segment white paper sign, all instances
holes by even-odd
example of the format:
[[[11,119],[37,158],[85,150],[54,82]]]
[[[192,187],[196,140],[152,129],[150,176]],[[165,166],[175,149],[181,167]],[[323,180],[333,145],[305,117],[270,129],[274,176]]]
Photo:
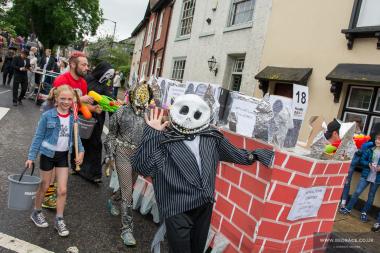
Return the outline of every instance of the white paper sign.
[[[312,217],[316,217],[323,200],[326,189],[323,185],[322,187],[300,188],[287,218],[288,220],[292,221],[300,219]]]
[[[308,104],[309,95],[308,94],[308,87],[306,86],[301,85],[293,84],[293,119],[298,119],[303,120],[305,116]]]
[[[248,137],[252,137],[253,132],[256,121],[256,114],[255,110],[259,101],[253,101],[255,100],[247,101],[246,101],[238,99],[234,99],[231,109],[231,112],[234,112],[237,118],[236,128],[236,132],[243,135]]]
[[[180,83],[173,80],[168,79],[164,78],[158,78],[158,85],[160,86],[161,98],[162,107],[165,108],[166,108],[171,104],[167,105],[166,102],[168,99],[169,91],[170,87],[175,86],[180,86]]]

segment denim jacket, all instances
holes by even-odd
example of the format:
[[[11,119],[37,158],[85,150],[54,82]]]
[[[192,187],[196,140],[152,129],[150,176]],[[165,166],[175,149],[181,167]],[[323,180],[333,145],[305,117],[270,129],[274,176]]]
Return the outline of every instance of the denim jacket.
[[[58,139],[61,125],[60,120],[57,113],[57,109],[54,108],[47,111],[42,114],[37,127],[36,132],[29,150],[28,159],[29,160],[35,161],[39,151],[39,153],[51,158],[53,158],[55,154],[54,146],[56,146]],[[74,118],[72,113],[70,113],[70,128],[69,147],[69,151],[71,154],[73,145],[73,140]],[[78,144],[79,152],[84,152],[84,149],[78,132]]]

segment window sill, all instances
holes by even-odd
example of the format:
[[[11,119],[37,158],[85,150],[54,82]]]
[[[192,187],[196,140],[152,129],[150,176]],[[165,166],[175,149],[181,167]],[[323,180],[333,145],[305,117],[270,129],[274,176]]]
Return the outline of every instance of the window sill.
[[[199,38],[211,36],[215,35],[215,31],[210,31],[212,32],[205,32],[200,34],[199,37]]]
[[[177,37],[175,40],[175,42],[179,41],[188,40],[190,39],[190,33],[189,35],[185,35],[180,37]]]
[[[380,49],[380,26],[374,26],[370,27],[357,27],[353,28],[343,29],[341,31],[345,36],[347,40],[347,46],[350,51],[353,47],[354,41],[357,38],[377,38],[378,40],[377,45],[377,49]]]
[[[252,28],[253,24],[253,23],[251,20],[250,22],[242,24],[235,25],[227,27],[224,28],[223,33],[234,31],[246,29]]]

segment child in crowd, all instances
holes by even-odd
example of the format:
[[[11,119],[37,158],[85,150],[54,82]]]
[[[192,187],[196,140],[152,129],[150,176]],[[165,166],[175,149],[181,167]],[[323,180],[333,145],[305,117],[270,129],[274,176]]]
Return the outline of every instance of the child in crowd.
[[[371,207],[373,203],[377,189],[378,189],[380,182],[380,131],[377,131],[371,134],[371,139],[374,142],[375,146],[364,151],[361,157],[359,162],[362,167],[361,177],[359,181],[355,191],[346,207],[339,208],[339,212],[345,215],[350,213],[352,209],[356,203],[361,193],[370,185],[369,193],[368,194],[368,198],[361,212],[360,220],[363,222],[367,222],[368,220],[367,212]]]
[[[348,175],[346,178],[342,195],[341,206],[339,207],[343,208],[346,206],[349,195],[350,188],[352,177],[356,167],[360,167],[360,159],[363,153],[365,153],[367,149],[371,148],[375,146],[374,141],[374,139],[363,144],[360,149],[356,152],[351,162],[350,169],[349,167]],[[373,127],[371,131],[373,133],[370,135],[375,135],[376,132],[380,132],[380,123],[376,123]],[[356,121],[357,125],[357,129],[358,127],[358,121]]]
[[[48,100],[56,106],[42,114],[36,132],[29,150],[28,159],[25,164],[25,167],[32,168],[33,164],[40,152],[40,176],[42,180],[36,195],[35,202],[35,207],[30,217],[37,227],[48,227],[48,224],[41,210],[42,201],[49,186],[54,168],[56,168],[56,178],[58,186],[57,211],[54,226],[60,236],[69,236],[69,231],[66,227],[63,217],[64,208],[66,200],[68,173],[68,153],[73,150],[73,139],[74,141],[73,130],[74,118],[71,110],[75,95],[73,89],[67,85],[62,85],[57,88],[53,88],[50,93]],[[84,150],[78,135],[79,156],[76,160],[77,165],[83,162]]]

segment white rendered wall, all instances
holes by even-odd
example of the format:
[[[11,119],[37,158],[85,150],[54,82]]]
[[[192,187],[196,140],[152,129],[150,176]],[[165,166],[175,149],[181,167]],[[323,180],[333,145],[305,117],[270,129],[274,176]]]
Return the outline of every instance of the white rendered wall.
[[[245,63],[240,91],[248,95],[253,95],[256,81],[254,77],[259,70],[265,38],[267,26],[271,11],[272,0],[256,0],[253,18],[250,27],[242,29],[236,29],[229,32],[230,27],[227,26],[232,0],[197,0],[195,10],[191,35],[189,39],[182,40],[178,40],[177,35],[180,19],[183,0],[177,0],[174,6],[165,56],[165,61],[163,71],[163,76],[170,78],[172,73],[173,62],[173,58],[186,56],[186,66],[183,81],[191,80],[208,82],[222,85],[224,88],[229,88],[231,75],[232,61],[227,61],[230,54],[245,54]],[[209,72],[207,60],[212,56],[216,57],[218,70],[217,77],[213,72]],[[212,20],[210,26],[206,21],[208,17]],[[211,9],[216,6],[215,12]]]
[[[142,48],[143,46],[144,37],[145,33],[145,28],[144,28],[140,30],[140,31],[136,36],[135,45],[134,47],[132,60],[131,65],[129,80],[129,84],[131,85],[133,73],[135,72],[137,74],[135,75],[137,78],[138,74],[138,70],[140,62]]]

